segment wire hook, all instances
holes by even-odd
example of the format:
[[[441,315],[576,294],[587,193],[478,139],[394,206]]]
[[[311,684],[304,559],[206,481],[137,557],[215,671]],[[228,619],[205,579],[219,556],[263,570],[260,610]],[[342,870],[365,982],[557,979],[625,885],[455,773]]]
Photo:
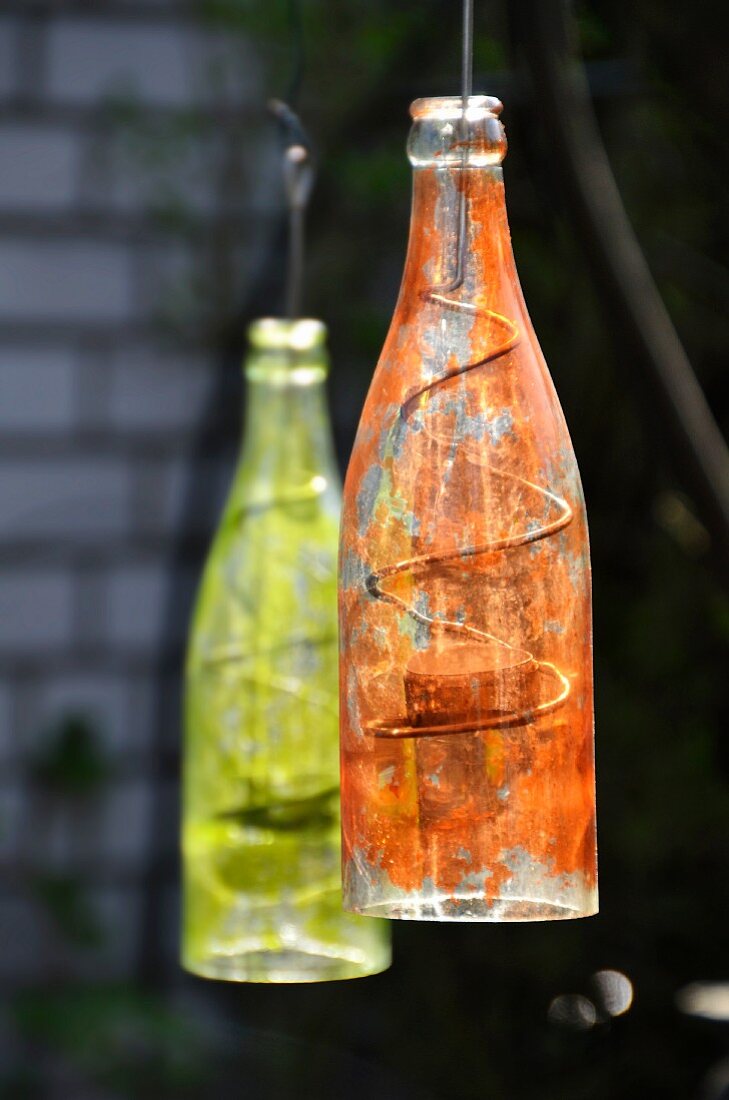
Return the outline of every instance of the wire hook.
[[[284,144],[283,161],[283,178],[289,217],[289,243],[286,284],[286,314],[291,320],[301,315],[305,241],[305,214],[315,179],[311,142],[298,116],[285,102],[273,98],[268,105],[271,112],[278,121]]]

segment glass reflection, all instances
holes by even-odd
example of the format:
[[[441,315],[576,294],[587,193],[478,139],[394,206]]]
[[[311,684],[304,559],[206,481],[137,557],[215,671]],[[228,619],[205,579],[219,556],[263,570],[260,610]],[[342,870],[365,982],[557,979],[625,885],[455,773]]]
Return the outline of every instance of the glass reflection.
[[[547,1013],[548,1019],[554,1024],[577,1031],[583,1031],[591,1029],[597,1023],[597,1011],[593,1002],[581,994],[563,994],[554,998],[550,1004]]]

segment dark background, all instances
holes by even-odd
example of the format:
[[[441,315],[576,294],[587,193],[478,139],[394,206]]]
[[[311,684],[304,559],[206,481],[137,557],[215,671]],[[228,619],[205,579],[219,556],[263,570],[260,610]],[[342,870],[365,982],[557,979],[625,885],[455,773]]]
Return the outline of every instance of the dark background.
[[[567,416],[584,483],[593,556],[601,912],[595,920],[518,926],[395,923],[393,970],[365,981],[297,987],[222,986],[185,977],[176,969],[176,790],[180,661],[190,599],[237,448],[244,325],[256,315],[281,311],[285,244],[275,129],[264,114],[267,97],[292,93],[318,152],[319,179],[310,209],[305,312],[327,320],[332,355],[331,408],[343,468],[397,292],[407,235],[410,170],[404,152],[409,100],[459,88],[459,7],[456,3],[305,0],[298,6],[217,0],[200,5],[119,3],[12,3],[1,24],[16,85],[2,95],[0,135],[28,133],[51,157],[58,135],[83,130],[89,186],[59,210],[57,173],[31,210],[21,181],[0,212],[0,236],[28,250],[47,244],[84,264],[97,244],[125,248],[141,271],[133,314],[80,316],[73,288],[44,314],[43,295],[58,292],[40,277],[30,313],[13,289],[0,315],[2,365],[30,354],[81,356],[74,391],[81,413],[66,429],[32,392],[34,422],[3,420],[9,450],[0,471],[32,496],[41,473],[76,462],[68,500],[85,468],[132,470],[135,527],[120,532],[113,507],[64,528],[61,519],[3,533],[3,579],[5,598],[0,668],[8,699],[3,798],[8,873],[0,920],[4,999],[0,1009],[0,1094],[12,1097],[370,1097],[631,1100],[638,1097],[714,1100],[729,1095],[728,1022],[687,1014],[686,984],[727,979],[727,653],[729,615],[718,535],[645,366],[598,277],[521,45],[523,5],[476,3],[475,88],[502,97],[510,148],[504,172],[514,247],[527,303]],[[599,125],[625,207],[668,311],[716,418],[727,426],[723,368],[729,348],[726,36],[719,5],[637,0],[625,6],[591,0],[571,10]],[[169,95],[142,71],[141,90],[124,76],[130,29],[157,46],[183,32],[208,59],[202,69],[182,66]],[[51,653],[61,605],[31,603],[43,579],[72,576],[76,625]],[[613,1019],[594,973],[607,968],[626,974],[635,995],[630,1010]],[[101,47],[92,33],[107,33],[109,83],[80,88]],[[116,863],[118,842],[142,815],[139,845]],[[165,378],[190,401],[171,425]],[[135,629],[153,598],[159,614],[138,646]],[[107,849],[86,853],[87,834],[106,831]],[[13,617],[42,623],[36,632],[12,634]],[[93,413],[93,394],[108,388],[105,420]],[[46,518],[59,509],[51,491],[36,507]],[[120,712],[109,679],[133,702]],[[191,364],[181,383],[174,360]]]

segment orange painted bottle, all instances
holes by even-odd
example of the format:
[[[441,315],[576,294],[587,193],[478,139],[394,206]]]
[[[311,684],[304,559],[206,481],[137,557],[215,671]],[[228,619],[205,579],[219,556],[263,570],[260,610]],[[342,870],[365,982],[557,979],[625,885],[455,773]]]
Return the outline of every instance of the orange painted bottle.
[[[340,551],[340,684],[344,906],[370,916],[426,920],[527,921],[587,916],[597,912],[590,563],[585,511],[578,469],[562,411],[523,301],[510,242],[501,165],[506,149],[498,99],[472,95],[465,111],[460,97],[416,100],[407,152],[415,172],[410,240],[399,301],[364,408],[346,479]]]

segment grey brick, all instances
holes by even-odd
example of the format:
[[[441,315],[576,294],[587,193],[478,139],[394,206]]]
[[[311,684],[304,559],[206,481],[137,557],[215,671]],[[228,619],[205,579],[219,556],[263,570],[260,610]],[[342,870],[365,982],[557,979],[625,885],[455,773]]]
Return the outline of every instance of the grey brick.
[[[77,644],[92,651],[105,644],[107,636],[106,622],[108,614],[108,601],[107,568],[101,565],[95,568],[85,568],[79,571],[76,578],[75,605],[76,616],[75,625]],[[101,546],[107,545],[107,541],[102,539]]]
[[[9,18],[0,18],[0,97],[9,98],[15,90],[16,67],[15,62],[17,47],[17,21]]]
[[[135,780],[120,786],[105,798],[100,850],[102,855],[120,863],[132,863],[136,865],[146,856],[149,847],[152,803],[152,788],[147,780]]]
[[[4,944],[0,955],[0,976],[5,980],[26,982],[48,976],[48,929],[40,908],[26,899],[3,892],[0,896],[0,943]]]
[[[149,315],[174,331],[184,332],[191,322],[196,323],[208,304],[202,300],[199,286],[205,260],[201,249],[194,249],[180,243],[165,242],[147,246],[136,251],[136,273],[135,286],[137,311],[141,314]]]
[[[81,350],[76,368],[76,403],[75,414],[78,427],[84,429],[108,431],[110,426],[109,415],[109,391],[110,385],[109,366],[110,350],[102,345]]]
[[[81,143],[78,135],[69,130],[6,123],[0,126],[0,206],[11,209],[52,209],[68,206],[74,200],[80,164]]]
[[[112,764],[143,754],[148,747],[150,735],[150,695],[147,682],[138,678],[128,679],[120,675],[97,673],[92,675],[80,672],[62,677],[54,677],[36,683],[30,691],[18,725],[22,750],[26,754],[35,754],[47,748],[58,719],[73,714],[81,716],[89,721],[97,737],[100,750]]]
[[[107,95],[133,96],[158,105],[179,106],[189,102],[193,93],[190,72],[194,42],[186,30],[173,24],[138,24],[110,20],[98,21],[87,19],[60,19],[48,28],[48,90],[52,96],[69,101],[88,103]]]
[[[22,790],[18,783],[0,786],[0,863],[12,861],[19,858],[25,803]]]
[[[221,135],[192,129],[186,137],[181,137],[179,122],[158,123],[155,132],[141,141],[138,133],[139,123],[121,120],[114,123],[90,160],[84,180],[84,197],[90,204],[106,206],[124,212],[142,210],[185,220],[191,215],[210,216],[216,208],[219,179],[228,167],[230,154]],[[241,176],[237,193],[237,211],[247,200],[245,177]],[[146,150],[153,146],[156,155],[152,159]]]
[[[139,890],[133,887],[112,886],[103,888],[92,888],[86,891],[85,899],[100,935],[99,944],[76,954],[74,969],[79,975],[95,981],[104,980],[118,980],[128,976],[134,965],[140,931],[142,898]]]
[[[156,431],[160,429],[189,429],[198,423],[203,412],[205,399],[211,387],[215,366],[210,357],[194,356],[180,352],[158,351],[150,347],[118,352],[110,362],[111,380],[111,415],[113,426],[122,430]]]
[[[74,386],[75,380],[73,354],[66,348],[37,350],[21,346],[14,348],[0,347],[0,430],[19,432],[65,432],[72,429],[74,418]]]
[[[6,462],[0,471],[0,537],[9,541],[34,537],[103,538],[118,537],[130,528],[130,476],[128,466],[116,459],[88,459],[80,458],[54,462],[41,460]]]
[[[130,261],[128,249],[123,245],[92,243],[71,243],[60,241],[5,240],[0,245],[0,318],[18,320],[117,322],[128,319],[131,310]]]
[[[161,924],[166,933],[163,937],[163,948],[166,954],[166,962],[172,973],[179,971],[179,954],[180,946],[179,942],[182,912],[181,893],[179,885],[175,883],[167,886],[163,891]]]
[[[165,647],[182,640],[187,629],[191,603],[197,584],[197,572],[188,569],[171,571],[165,561],[161,561],[159,566],[134,566],[117,570],[110,578],[107,623],[107,644],[151,655],[159,653],[163,642]]]
[[[160,643],[169,577],[161,562],[157,567],[150,566],[128,567],[117,571],[109,580],[109,600],[107,626],[109,644],[148,650],[154,649]]]
[[[179,782],[165,781],[157,785],[155,792],[155,820],[154,853],[157,857],[168,858],[175,855],[179,846],[179,829],[181,805],[181,791]]]
[[[178,754],[182,752],[183,742],[183,719],[184,675],[175,674],[166,676],[162,684],[157,687],[157,691],[161,692],[159,699],[161,706],[154,716],[159,718],[160,725],[159,730],[161,744],[165,752]]]
[[[223,505],[234,473],[232,463],[211,461],[197,464],[193,467],[187,457],[175,457],[164,462],[146,462],[137,469],[135,524],[139,529],[153,535],[180,530],[184,524],[185,531],[212,535],[222,513]]]
[[[38,105],[40,98],[39,94],[44,82],[44,45],[46,25],[46,20],[32,17],[29,12],[24,12],[24,17],[19,20],[18,25],[15,60],[17,85],[16,94],[24,106],[30,104]]]
[[[125,689],[128,695],[128,725],[123,742],[124,752],[146,754],[152,746],[155,735],[155,723],[157,719],[157,699],[158,685],[154,674],[129,677],[125,680]]]
[[[199,98],[211,102],[225,103],[232,107],[247,103],[259,103],[263,74],[259,54],[255,44],[249,39],[240,35],[222,32],[206,34],[201,41],[200,55],[195,75],[195,85]]]
[[[23,838],[26,845],[25,858],[40,870],[56,873],[66,873],[89,867],[130,868],[140,865],[148,849],[152,790],[148,781],[139,779],[120,782],[96,795],[75,800],[48,798],[43,805],[35,804],[33,815],[33,829],[24,831]]]
[[[113,121],[101,139],[91,146],[82,184],[83,201],[93,206],[102,206],[126,212],[141,209],[152,213],[170,229],[217,214],[245,221],[246,242],[254,237],[261,216],[280,209],[283,199],[278,138],[270,123],[246,122],[245,142],[241,141],[239,128],[221,128],[217,121],[203,119],[183,133],[178,120],[156,121],[154,128],[145,131],[143,119],[121,117]],[[254,147],[256,156],[249,155]]]
[[[12,760],[15,753],[16,744],[11,727],[12,715],[12,705],[10,684],[0,681],[0,767]]]
[[[59,570],[4,570],[0,578],[0,646],[15,655],[24,655],[50,648],[70,645],[73,631],[73,589],[70,576]]]
[[[158,682],[154,674],[126,678],[126,686],[129,702],[129,728],[125,742],[128,751],[148,752],[153,745],[156,735]]]
[[[66,101],[90,103],[107,96],[136,99],[159,106],[178,107],[197,101],[251,102],[259,87],[261,75],[260,62],[251,43],[237,36],[208,33],[191,23],[146,21],[137,25],[111,19],[63,18],[50,27],[48,35],[48,89],[51,95]]]

